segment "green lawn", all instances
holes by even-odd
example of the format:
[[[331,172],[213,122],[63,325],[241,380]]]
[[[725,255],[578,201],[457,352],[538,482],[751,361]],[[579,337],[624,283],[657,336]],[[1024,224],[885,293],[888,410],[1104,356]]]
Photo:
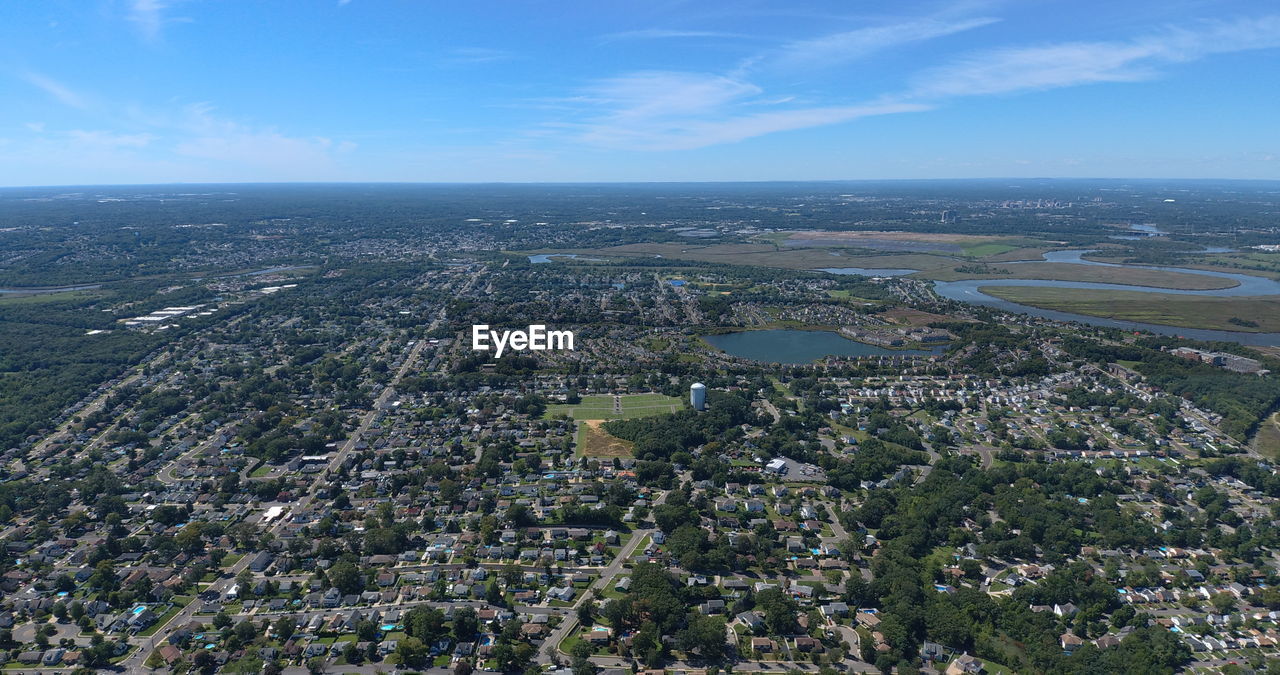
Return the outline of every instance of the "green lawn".
[[[677,411],[685,405],[682,399],[658,394],[621,395],[621,413],[615,407],[614,395],[600,395],[583,397],[579,404],[558,404],[549,406],[544,416],[548,417],[561,414],[580,420],[589,419],[601,420],[610,419],[627,419],[650,416]]]

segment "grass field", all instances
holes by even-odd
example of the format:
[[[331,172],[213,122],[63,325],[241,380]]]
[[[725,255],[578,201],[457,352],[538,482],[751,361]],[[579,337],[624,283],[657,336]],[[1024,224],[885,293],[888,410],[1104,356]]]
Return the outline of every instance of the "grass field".
[[[112,292],[99,289],[91,289],[89,290],[72,290],[50,293],[10,293],[0,294],[0,305],[44,304],[68,301],[79,301],[105,298],[111,296]]]
[[[895,308],[879,313],[877,316],[891,323],[916,327],[921,326],[926,326],[931,323],[938,322],[955,321],[953,317],[907,308]]]
[[[1018,247],[1006,244],[993,242],[991,243],[986,243],[967,245],[962,246],[963,255],[971,257],[985,257],[999,255],[1015,250]]]
[[[1275,413],[1261,423],[1252,442],[1253,448],[1262,455],[1273,459],[1280,458],[1280,413]]]
[[[1021,248],[1014,248],[1008,251],[997,254],[989,255],[984,260],[989,263],[1020,261],[1033,261],[1042,260],[1043,254],[1053,249],[1041,247],[1025,247]]]
[[[610,395],[586,396],[577,404],[559,404],[548,406],[545,416],[563,414],[578,420],[628,419],[678,411],[684,404],[681,399],[657,394],[620,395],[615,405],[615,397]]]
[[[1232,297],[1192,296],[1150,292],[1032,287],[992,287],[981,287],[982,292],[1007,300],[1040,308],[1117,319],[1173,326],[1248,332],[1280,332],[1280,296]],[[1258,326],[1243,326],[1231,323],[1231,319],[1236,317],[1256,322]]]
[[[609,435],[601,426],[606,420],[639,418],[677,411],[684,407],[684,402],[679,398],[656,394],[586,396],[577,404],[561,404],[549,406],[544,416],[567,415],[578,422],[575,439],[577,452],[583,456],[607,458],[631,456],[633,443]]]
[[[991,265],[993,274],[978,274],[958,272],[952,267],[924,272],[918,276],[945,281],[972,279],[1036,279],[1060,281],[1082,281],[1185,290],[1205,290],[1225,288],[1237,285],[1234,281],[1205,275],[1199,275],[1140,268],[1119,268],[1083,265],[1067,263],[1031,263],[1005,266]]]

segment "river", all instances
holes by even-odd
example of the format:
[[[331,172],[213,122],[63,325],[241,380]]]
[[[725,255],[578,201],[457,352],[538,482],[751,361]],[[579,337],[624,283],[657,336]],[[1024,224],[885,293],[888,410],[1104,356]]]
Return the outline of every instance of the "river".
[[[1046,253],[1043,257],[1045,262],[1080,264],[1084,265],[1158,270],[1214,277],[1234,281],[1236,285],[1228,288],[1208,290],[1185,290],[1103,283],[1018,279],[992,279],[945,282],[935,280],[934,289],[941,297],[1061,321],[1073,321],[1092,325],[1137,330],[1209,341],[1219,340],[1258,346],[1280,345],[1280,333],[1256,333],[1188,328],[1104,318],[1038,308],[1001,299],[982,292],[980,287],[1009,286],[1022,286],[1113,290],[1224,297],[1280,295],[1280,282],[1267,278],[1250,275],[1165,266],[1131,265],[1090,261],[1082,258],[1089,250],[1067,250]]]

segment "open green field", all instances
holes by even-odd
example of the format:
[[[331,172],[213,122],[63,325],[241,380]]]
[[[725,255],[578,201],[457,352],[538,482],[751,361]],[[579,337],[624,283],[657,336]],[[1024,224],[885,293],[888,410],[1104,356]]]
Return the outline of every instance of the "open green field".
[[[1254,250],[1245,250],[1206,255],[1202,260],[1202,264],[1189,265],[1198,268],[1203,267],[1216,270],[1244,273],[1251,273],[1274,278],[1280,275],[1280,253],[1266,252]]]
[[[981,287],[982,292],[1010,301],[1041,308],[1108,318],[1183,327],[1251,332],[1280,332],[1280,296],[1222,297],[1181,295],[1151,292],[1035,287],[991,287]],[[1251,321],[1257,325],[1239,325],[1230,321],[1235,318]]]
[[[586,396],[577,404],[560,404],[548,406],[544,416],[567,415],[578,422],[575,438],[577,451],[581,456],[606,458],[631,456],[633,443],[611,436],[600,426],[603,422],[612,419],[628,419],[650,416],[677,411],[684,407],[683,399],[657,394],[636,394],[619,396],[607,395]]]
[[[89,289],[85,290],[72,290],[50,293],[10,293],[0,294],[0,305],[22,305],[43,304],[66,301],[82,301],[106,298],[110,296],[113,292],[100,289]]]
[[[971,257],[984,257],[1000,255],[1014,250],[1019,247],[1003,243],[987,242],[989,243],[979,243],[962,246],[962,254]]]
[[[944,281],[972,279],[1035,279],[1059,281],[1082,281],[1185,290],[1206,290],[1226,288],[1237,285],[1234,281],[1211,276],[1171,272],[1152,269],[1107,267],[1062,263],[1029,263],[1016,265],[990,266],[991,274],[980,274],[959,272],[953,267],[923,272],[917,276]]]
[[[1259,424],[1258,429],[1252,443],[1253,448],[1262,455],[1274,459],[1280,458],[1280,413],[1275,413]]]
[[[685,403],[679,398],[656,394],[619,395],[620,409],[615,404],[615,396],[609,395],[585,396],[579,404],[559,404],[547,406],[546,417],[562,414],[578,420],[628,419],[678,411]]]

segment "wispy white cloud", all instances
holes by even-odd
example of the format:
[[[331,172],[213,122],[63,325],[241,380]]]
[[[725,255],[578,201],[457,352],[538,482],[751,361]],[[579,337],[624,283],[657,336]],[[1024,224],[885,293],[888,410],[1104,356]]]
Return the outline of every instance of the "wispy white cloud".
[[[442,62],[448,65],[469,65],[490,63],[509,60],[514,58],[514,53],[505,50],[477,47],[464,47],[451,50]]]
[[[83,148],[92,147],[102,149],[137,148],[146,147],[156,140],[156,136],[149,133],[121,133],[99,130],[76,130],[67,131],[65,136],[72,143]]]
[[[146,40],[153,41],[159,38],[164,21],[163,11],[169,6],[168,0],[131,0],[130,5],[129,18],[135,25]]]
[[[79,94],[63,84],[42,74],[33,72],[22,73],[22,79],[44,91],[63,104],[71,107],[83,109],[87,107],[85,99]]]
[[[856,29],[788,43],[774,54],[760,59],[775,66],[791,69],[819,66],[826,67],[840,65],[892,48],[927,41],[997,23],[998,18],[980,17],[967,19],[949,20],[927,18]]]
[[[44,75],[27,73],[21,77],[66,104],[81,109],[84,126],[73,128],[45,122],[31,122],[24,125],[31,133],[6,143],[0,150],[0,183],[29,184],[42,182],[42,169],[55,178],[72,169],[80,179],[93,182],[145,181],[181,176],[185,180],[333,180],[343,176],[338,159],[356,147],[351,142],[323,137],[292,134],[272,127],[237,121],[220,114],[209,104],[143,106],[121,104],[102,97],[87,99]],[[9,167],[29,167],[29,176]]]
[[[647,124],[617,124],[610,121],[588,125],[580,136],[581,140],[593,145],[630,150],[687,150],[740,141],[769,134],[841,123],[867,117],[927,110],[931,106],[915,103],[884,102],[857,105],[802,108],[750,114],[735,114],[719,119],[696,119],[684,118],[647,120]]]
[[[755,85],[729,77],[694,73],[659,71],[645,71],[608,79],[598,83],[586,92],[587,99],[612,108],[613,116],[621,120],[647,118],[657,118],[713,112],[729,102],[760,94],[762,90]]]
[[[700,30],[655,29],[657,28],[617,32],[600,36],[599,41],[607,43],[612,42],[635,40],[656,40],[701,38],[706,39],[752,39],[750,35],[729,32]]]
[[[232,164],[255,170],[300,170],[305,166],[308,172],[329,171],[334,168],[334,152],[351,150],[355,145],[348,142],[336,143],[329,138],[291,136],[272,128],[253,127],[217,116],[213,107],[207,104],[196,104],[184,108],[171,122],[178,132],[172,150],[177,155]]]
[[[719,75],[660,71],[648,71],[602,81],[588,90],[580,100],[591,104],[597,111],[584,121],[560,125],[558,129],[569,131],[577,141],[599,147],[636,150],[684,150],[735,142],[772,133],[844,122],[863,117],[928,109],[926,104],[885,101],[853,105],[812,106],[759,111],[761,106],[775,108],[789,99],[761,100],[762,88],[749,82]]]
[[[814,39],[794,42],[777,52],[761,55],[758,68],[740,68],[729,75],[645,71],[599,82],[575,102],[589,107],[583,121],[563,124],[581,142],[597,146],[641,150],[680,150],[733,142],[777,132],[842,123],[864,117],[927,110],[959,97],[1006,94],[1097,83],[1142,81],[1160,76],[1166,66],[1198,60],[1213,54],[1280,47],[1280,19],[1279,15],[1248,19],[1205,21],[1178,27],[1167,27],[1127,41],[1070,42],[991,50],[958,58],[954,62],[917,74],[901,93],[884,95],[869,102],[849,104],[807,104],[785,94],[767,93],[746,74],[770,65],[797,68],[803,64],[849,62],[897,45],[919,42],[991,24],[996,19],[976,18],[951,21],[928,19],[828,35]]]
[[[1068,42],[1028,47],[999,49],[966,56],[944,66],[926,71],[915,78],[910,93],[911,97],[934,99],[964,96],[1001,94],[1066,87],[1097,83],[1132,82],[1157,78],[1165,66],[1197,60],[1213,54],[1280,47],[1280,15],[1261,18],[1202,22],[1186,27],[1171,27],[1129,41]]]
[[[765,90],[751,80],[756,76],[844,65],[894,47],[918,43],[990,25],[999,19],[987,17],[961,17],[957,11],[942,15],[904,20],[788,42],[775,48],[758,51],[727,74],[652,71],[636,72],[598,82],[571,104],[590,107],[583,122],[563,123],[556,128],[571,130],[578,141],[595,146],[644,150],[680,150],[734,142],[773,133],[840,123],[864,117],[925,110],[932,106],[925,102],[882,99],[862,103],[808,104],[785,92],[765,96]],[[747,36],[717,31],[646,29],[602,36],[603,41],[688,38],[742,38]]]

